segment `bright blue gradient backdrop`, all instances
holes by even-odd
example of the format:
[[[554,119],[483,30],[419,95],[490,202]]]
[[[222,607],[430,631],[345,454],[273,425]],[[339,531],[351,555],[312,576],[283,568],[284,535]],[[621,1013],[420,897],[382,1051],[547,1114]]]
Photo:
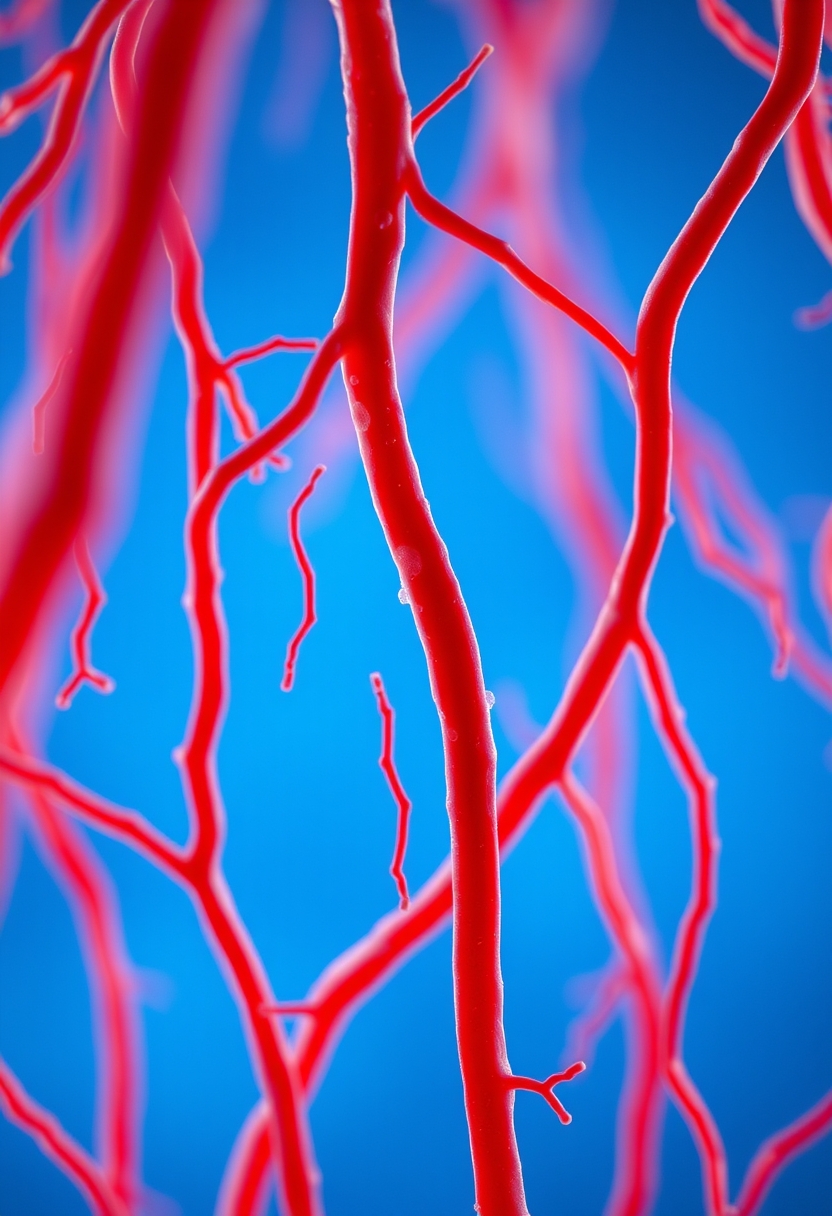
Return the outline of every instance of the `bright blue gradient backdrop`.
[[[220,522],[234,692],[218,762],[230,819],[226,860],[232,890],[282,1000],[300,999],[324,966],[393,906],[394,807],[377,767],[379,722],[367,675],[380,669],[397,712],[397,759],[415,808],[406,871],[414,889],[448,851],[439,737],[421,653],[361,475],[325,478],[307,516],[308,548],[318,574],[320,621],[302,648],[293,694],[279,692],[283,651],[300,615],[299,579],[285,540],[285,490],[241,484],[233,493]],[[832,1086],[832,796],[829,717],[793,682],[772,681],[770,645],[755,615],[733,593],[696,570],[678,526],[669,534],[649,614],[672,667],[692,732],[719,785],[720,897],[691,1005],[685,1057],[727,1140],[733,1190],[759,1142]],[[680,326],[675,369],[682,390],[730,434],[763,498],[790,532],[802,615],[819,642],[824,634],[808,590],[807,519],[832,496],[832,331],[798,332],[790,316],[828,290],[832,274],[795,215],[779,151],[692,293]],[[700,25],[693,0],[619,0],[595,65],[567,117],[565,142],[612,273],[633,313],[655,269],[764,89]],[[408,422],[432,510],[451,551],[480,639],[487,684],[519,680],[538,721],[549,717],[588,621],[574,621],[571,577],[543,522],[498,479],[478,441],[473,387],[485,359],[502,364],[522,414],[521,374],[505,323],[498,273],[408,394]],[[47,753],[74,776],[183,839],[185,816],[171,752],[182,737],[190,698],[191,652],[182,609],[185,379],[180,348],[169,340],[152,406],[130,530],[104,576],[110,602],[94,634],[94,659],[119,685],[110,699],[85,690],[52,727]],[[273,333],[323,335],[340,300],[350,190],[333,25],[322,45],[322,87],[305,132],[292,130],[274,88],[284,22],[282,4],[270,5],[255,44],[213,219],[204,240],[207,310],[225,352]],[[473,1199],[453,1029],[449,936],[446,931],[369,1003],[346,1033],[311,1112],[330,1216],[449,1216],[470,1211]],[[236,1012],[186,896],[123,847],[95,837],[120,891],[129,949],[144,979],[147,1086],[145,1181],[191,1216],[208,1216],[235,1136],[256,1095]],[[93,1063],[89,999],[71,919],[63,897],[24,836],[16,889],[0,937],[0,1048],[26,1084],[85,1145],[92,1147]],[[509,1052],[516,1071],[542,1076],[556,1068],[574,1007],[569,980],[602,968],[610,950],[588,894],[573,827],[552,800],[504,868],[504,964]],[[588,1074],[562,1092],[575,1122],[563,1129],[540,1100],[520,1094],[516,1118],[532,1213],[600,1214],[611,1182],[616,1102],[625,1062],[620,1021],[603,1038]],[[685,803],[639,703],[635,833],[642,871],[666,957],[689,889],[690,855]],[[451,8],[424,0],[395,3],[405,74],[415,108],[427,102],[468,60]],[[0,1206],[5,1216],[73,1216],[84,1204],[24,1136],[0,1122]],[[832,1211],[832,1143],[826,1141],[790,1167],[764,1209],[771,1216]],[[702,1210],[698,1162],[686,1128],[670,1108],[664,1138],[660,1216],[692,1216]],[[11,277],[0,282],[0,387],[7,402],[24,371],[25,235]],[[419,140],[426,178],[440,195],[451,187],[463,143],[471,98],[461,97]],[[264,420],[285,404],[303,364],[281,355],[243,372],[250,398]],[[633,428],[603,388],[604,448],[623,507],[631,503]],[[33,122],[0,147],[3,190],[36,142]],[[771,35],[771,15],[762,2],[742,10]],[[495,717],[501,773],[515,757]],[[19,80],[18,54],[3,52],[4,83]],[[84,5],[65,5],[65,34],[76,30]],[[404,269],[424,234],[414,221]],[[326,22],[323,0],[302,1]]]

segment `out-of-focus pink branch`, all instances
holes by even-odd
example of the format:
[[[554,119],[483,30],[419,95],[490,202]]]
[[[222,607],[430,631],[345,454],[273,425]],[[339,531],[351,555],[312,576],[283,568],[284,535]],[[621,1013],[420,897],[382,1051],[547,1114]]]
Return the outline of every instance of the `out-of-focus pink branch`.
[[[827,510],[813,545],[812,560],[812,576],[814,597],[819,608],[825,618],[827,627],[832,635],[832,504]]]
[[[795,1158],[832,1129],[832,1091],[829,1091],[815,1106],[764,1142],[750,1163],[739,1195],[731,1216],[755,1216],[779,1173]]]
[[[773,74],[777,57],[777,48],[757,34],[747,22],[724,0],[698,0],[698,8],[703,22],[738,59],[767,78]]]
[[[73,1183],[89,1202],[97,1216],[128,1216],[128,1208],[116,1197],[97,1164],[65,1130],[56,1118],[31,1098],[7,1064],[0,1058],[0,1107],[8,1120],[31,1136],[46,1156],[50,1158]]]
[[[67,167],[74,151],[81,122],[94,85],[108,38],[130,0],[100,0],[84,22],[70,47],[54,56],[25,84],[4,93],[0,99],[0,135],[10,132],[55,89],[59,91],[43,144],[28,168],[17,180],[0,204],[0,274],[10,269],[9,252],[17,233],[48,190],[56,184]]]
[[[301,574],[303,589],[303,612],[301,621],[287,646],[281,689],[288,692],[293,688],[298,654],[303,641],[317,621],[315,598],[315,574],[300,534],[300,511],[313,492],[318,480],[325,471],[325,465],[317,465],[306,483],[291,506],[288,515],[290,544]]]
[[[0,775],[25,787],[41,791],[46,795],[55,799],[70,811],[92,826],[138,850],[169,873],[179,877],[183,874],[186,856],[183,850],[165,837],[138,813],[121,808],[86,789],[53,766],[0,748]]]
[[[725,1149],[717,1124],[686,1068],[682,1054],[687,1007],[697,972],[707,928],[717,902],[717,866],[720,844],[717,834],[715,807],[715,784],[685,726],[685,715],[675,693],[670,672],[660,647],[646,626],[642,625],[637,643],[643,684],[656,730],[688,796],[693,857],[691,893],[676,935],[670,976],[664,993],[662,1038],[663,1069],[668,1090],[688,1124],[700,1154],[706,1210],[710,1216],[724,1216],[728,1197],[728,1181]]]
[[[627,994],[629,977],[625,966],[616,956],[607,964],[594,985],[594,991],[584,1009],[573,1020],[569,1028],[564,1055],[592,1061],[597,1044],[616,1015],[623,997]]]
[[[128,1208],[139,1191],[138,1172],[142,1053],[135,1007],[136,990],[135,977],[127,959],[117,898],[105,870],[78,828],[65,813],[36,791],[30,791],[28,804],[38,835],[58,881],[66,889],[82,946],[94,1013],[97,1085],[96,1120],[101,1167],[115,1194]]]
[[[269,1196],[269,1169],[271,1162],[271,1147],[268,1134],[263,1133],[268,1124],[268,1105],[262,1101],[253,1108],[238,1134],[225,1172],[215,1208],[215,1216],[263,1216]]]
[[[768,622],[775,645],[774,674],[783,678],[791,665],[807,689],[824,704],[832,704],[832,661],[814,645],[797,620],[790,588],[789,560],[777,525],[759,499],[742,466],[714,427],[681,402],[676,414],[677,444],[674,453],[674,497],[689,544],[705,568],[747,599]],[[742,550],[726,538],[720,521],[725,521],[742,546]]]
[[[819,76],[815,86],[788,133],[785,142],[787,168],[795,206],[809,232],[828,261],[832,265],[832,142],[829,131],[830,109],[830,82]],[[704,23],[738,59],[768,79],[773,73],[777,57],[777,49],[756,34],[725,0],[699,0],[699,10]],[[832,320],[832,293],[828,293],[820,304],[797,310],[796,321],[802,328],[815,328]],[[781,0],[774,0],[775,17],[780,17],[782,6]]]
[[[0,15],[0,46],[10,45],[23,39],[49,9],[54,6],[56,0],[14,0]]]
[[[406,911],[411,901],[403,866],[407,848],[409,820],[412,804],[404,789],[397,770],[394,757],[394,711],[388,699],[381,675],[376,672],[371,674],[370,679],[382,720],[382,749],[379,758],[379,765],[386,779],[398,809],[396,840],[393,859],[390,868],[399,895],[401,911]]]

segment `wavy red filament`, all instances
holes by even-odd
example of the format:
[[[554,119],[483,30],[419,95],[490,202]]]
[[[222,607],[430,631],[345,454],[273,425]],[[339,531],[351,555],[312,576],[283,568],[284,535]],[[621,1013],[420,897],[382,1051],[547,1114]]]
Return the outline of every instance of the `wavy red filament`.
[[[288,519],[290,544],[302,577],[303,589],[303,613],[301,622],[287,646],[281,689],[287,692],[293,688],[298,655],[301,644],[317,620],[315,605],[315,574],[301,538],[299,525],[301,509],[313,492],[318,480],[325,470],[325,466],[319,464],[313,471],[309,479],[289,508]]]
[[[394,853],[390,868],[399,895],[401,911],[406,911],[411,901],[403,868],[407,848],[409,823],[412,804],[406,793],[399,777],[394,758],[395,713],[388,699],[380,672],[370,674],[370,681],[377,701],[382,723],[382,748],[378,763],[385,777],[397,807],[397,826]]]
[[[85,601],[79,618],[71,634],[71,650],[73,662],[73,672],[56,695],[55,704],[60,709],[68,709],[79,688],[86,683],[101,693],[107,694],[113,691],[115,685],[113,680],[93,667],[91,661],[91,635],[96,621],[107,601],[84,538],[79,536],[74,545],[75,562],[85,593]]]

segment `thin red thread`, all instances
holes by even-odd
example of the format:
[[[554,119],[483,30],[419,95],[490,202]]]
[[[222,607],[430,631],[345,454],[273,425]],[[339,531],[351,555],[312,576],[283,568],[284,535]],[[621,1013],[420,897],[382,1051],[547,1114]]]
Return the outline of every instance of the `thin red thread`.
[[[286,692],[290,691],[294,684],[296,664],[301,644],[317,620],[315,605],[315,574],[300,535],[299,524],[300,510],[311,495],[319,478],[325,471],[325,465],[318,465],[313,471],[308,481],[289,508],[288,516],[290,544],[302,577],[304,606],[302,620],[287,646],[281,689]]]
[[[73,659],[73,672],[56,696],[55,703],[60,710],[68,709],[78,690],[85,682],[103,694],[109,694],[115,687],[115,682],[92,665],[90,654],[92,630],[107,600],[88,550],[86,540],[79,536],[74,545],[75,562],[85,593],[85,600],[80,616],[71,634],[71,651]]]
[[[405,792],[396,767],[393,753],[394,747],[395,713],[388,699],[380,672],[370,674],[371,685],[376,698],[382,722],[382,748],[378,763],[386,779],[398,811],[396,837],[393,859],[389,871],[395,882],[400,901],[400,909],[406,912],[411,902],[403,867],[407,848],[410,815],[413,804]]]
[[[494,47],[486,43],[471,62],[435,99],[416,114],[411,121],[411,130],[414,140],[425,124],[444,108],[468,86],[484,62],[494,52]]]

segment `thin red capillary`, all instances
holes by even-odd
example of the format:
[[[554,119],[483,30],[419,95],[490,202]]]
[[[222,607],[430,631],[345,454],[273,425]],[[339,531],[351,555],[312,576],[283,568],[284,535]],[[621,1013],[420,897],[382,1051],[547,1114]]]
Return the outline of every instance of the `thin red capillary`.
[[[83,684],[87,683],[101,693],[108,694],[116,687],[114,681],[93,667],[91,660],[91,634],[97,619],[107,602],[107,598],[99,579],[84,538],[79,536],[74,545],[74,556],[76,567],[84,589],[85,601],[79,618],[72,632],[70,644],[73,662],[73,672],[56,695],[55,702],[57,708],[64,710],[69,708],[76,693]]]
[[[133,848],[162,870],[178,880],[182,880],[187,866],[187,853],[153,827],[147,819],[139,813],[119,806],[86,789],[54,766],[0,746],[0,772],[23,787],[41,792],[58,803],[87,824]]]
[[[276,336],[264,342],[235,351],[222,362],[222,366],[226,369],[230,369],[243,363],[259,359],[268,354],[279,351],[315,352],[319,345],[318,339],[291,339],[280,336]]]
[[[289,508],[288,519],[290,545],[302,578],[303,590],[303,615],[298,628],[288,643],[281,686],[282,691],[289,692],[293,686],[298,655],[301,644],[317,621],[315,602],[315,573],[301,538],[299,524],[301,508],[312,494],[319,478],[325,471],[325,466],[318,465]]]
[[[494,47],[489,44],[485,44],[466,68],[430,103],[414,115],[411,120],[411,134],[414,141],[423,127],[455,98],[467,88],[484,62],[494,52]]]
[[[394,758],[394,742],[395,714],[387,696],[381,675],[377,671],[369,676],[382,721],[382,747],[378,762],[397,807],[397,827],[393,859],[390,868],[399,896],[401,910],[406,911],[410,903],[408,887],[403,867],[407,848],[409,821],[412,804],[405,791],[397,771]]]

